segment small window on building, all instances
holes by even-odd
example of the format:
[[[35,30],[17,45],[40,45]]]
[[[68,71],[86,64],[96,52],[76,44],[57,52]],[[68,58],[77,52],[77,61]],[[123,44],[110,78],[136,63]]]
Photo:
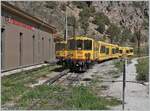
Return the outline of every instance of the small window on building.
[[[34,40],[35,36],[35,35],[33,35],[32,37]]]
[[[21,36],[24,34],[21,32],[18,34]]]
[[[1,33],[2,33],[6,30],[4,28],[1,28]]]

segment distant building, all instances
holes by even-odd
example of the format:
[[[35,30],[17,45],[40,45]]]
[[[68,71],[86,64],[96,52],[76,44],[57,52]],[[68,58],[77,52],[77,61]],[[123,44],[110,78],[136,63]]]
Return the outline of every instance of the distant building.
[[[44,63],[44,61],[51,61],[55,60],[55,47],[54,38],[53,34],[56,33],[56,28],[48,24],[37,18],[30,15],[15,7],[6,2],[1,2],[2,9],[1,12],[1,39],[1,60],[2,62],[1,67],[2,71],[6,71],[15,69],[28,66]]]

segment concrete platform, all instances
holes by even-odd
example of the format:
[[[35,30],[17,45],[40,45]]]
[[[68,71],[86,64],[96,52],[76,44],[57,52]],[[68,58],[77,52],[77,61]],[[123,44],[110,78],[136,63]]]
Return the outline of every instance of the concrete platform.
[[[25,71],[37,68],[48,65],[49,64],[40,64],[38,65],[30,66],[26,67],[13,70],[1,73],[1,77],[4,76],[10,75],[13,74],[18,73],[22,71]]]

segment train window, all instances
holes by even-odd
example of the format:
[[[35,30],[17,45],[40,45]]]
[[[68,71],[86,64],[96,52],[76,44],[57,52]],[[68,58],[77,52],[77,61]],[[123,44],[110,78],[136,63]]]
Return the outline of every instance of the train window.
[[[133,52],[133,49],[130,49],[130,52]]]
[[[71,50],[75,50],[75,46],[77,46],[75,44],[75,40],[68,40],[68,49]]]
[[[83,48],[83,41],[81,40],[77,40],[76,44],[77,42],[77,50],[82,50]]]
[[[118,52],[122,54],[123,51],[122,50],[118,50],[120,51]]]
[[[106,48],[106,54],[109,54],[109,48]]]
[[[129,50],[126,50],[126,53],[129,53]]]
[[[105,48],[106,50],[105,46],[101,46],[100,52],[103,53],[105,53]]]
[[[92,41],[90,40],[84,40],[84,50],[92,50]]]
[[[119,53],[119,48],[116,48],[116,53]]]
[[[116,52],[114,47],[112,50],[112,54],[115,54]]]

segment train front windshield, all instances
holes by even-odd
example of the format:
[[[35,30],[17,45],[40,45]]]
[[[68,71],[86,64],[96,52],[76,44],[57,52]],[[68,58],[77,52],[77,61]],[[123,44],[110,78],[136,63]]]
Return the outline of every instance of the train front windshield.
[[[65,50],[66,48],[66,44],[64,43],[56,43],[56,51]]]
[[[92,50],[92,41],[90,40],[68,40],[68,49],[71,50]]]

